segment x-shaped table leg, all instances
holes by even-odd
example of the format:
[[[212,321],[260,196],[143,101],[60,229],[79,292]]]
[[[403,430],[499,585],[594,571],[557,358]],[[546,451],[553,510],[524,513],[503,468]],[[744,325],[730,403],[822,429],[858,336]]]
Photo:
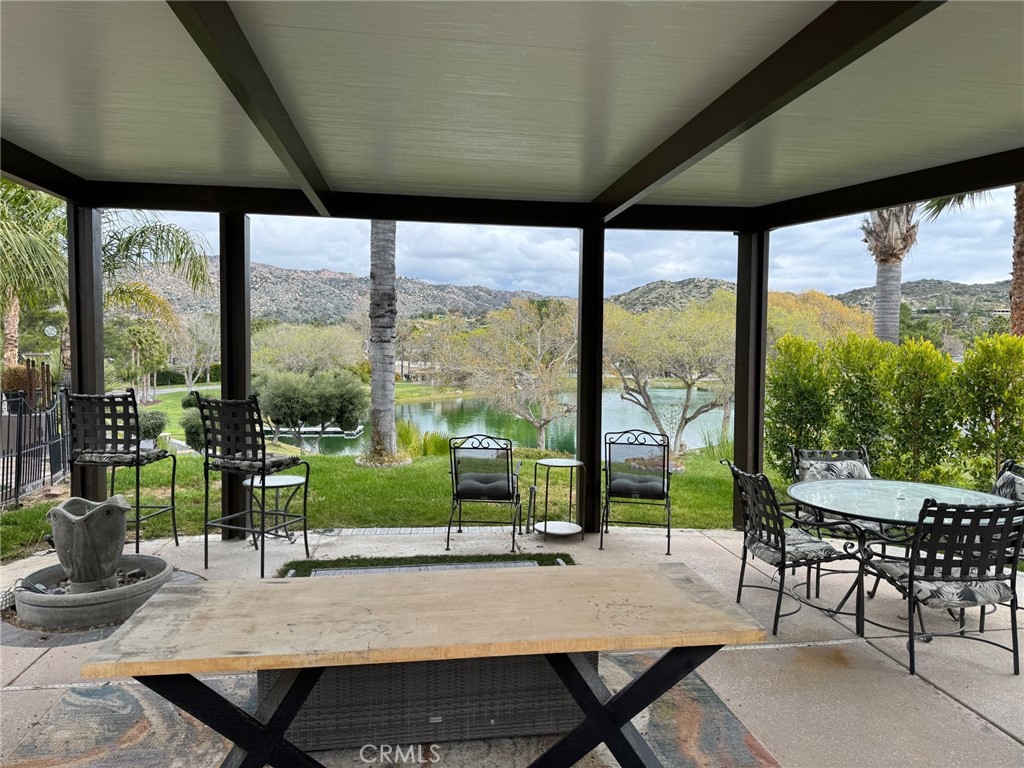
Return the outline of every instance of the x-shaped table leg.
[[[191,675],[185,674],[150,676],[140,676],[135,679],[232,741],[235,745],[222,764],[222,768],[260,768],[266,764],[280,768],[324,768],[321,763],[300,750],[284,738],[284,734],[323,672],[323,668],[286,670],[282,672],[273,689],[256,711],[255,718]],[[275,710],[265,703],[279,698],[280,703]]]
[[[586,720],[532,763],[533,768],[562,768],[575,764],[603,741],[623,768],[660,768],[662,764],[651,748],[630,721],[634,717],[720,649],[721,645],[675,648],[667,652],[653,665],[613,696],[584,654],[549,654],[546,658],[582,710]]]

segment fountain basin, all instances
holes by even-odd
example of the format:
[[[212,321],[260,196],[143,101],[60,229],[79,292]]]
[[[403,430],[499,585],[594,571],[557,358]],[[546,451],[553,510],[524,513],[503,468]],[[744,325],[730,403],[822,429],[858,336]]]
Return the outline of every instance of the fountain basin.
[[[148,577],[136,583],[95,592],[58,595],[36,593],[22,589],[15,590],[15,602],[18,619],[26,624],[45,629],[65,629],[91,627],[125,620],[152,596],[158,588],[171,579],[174,568],[167,561],[155,556],[126,554],[121,557],[117,568],[127,571],[142,568]],[[50,588],[59,584],[68,577],[60,564],[37,571],[26,577],[24,581]]]

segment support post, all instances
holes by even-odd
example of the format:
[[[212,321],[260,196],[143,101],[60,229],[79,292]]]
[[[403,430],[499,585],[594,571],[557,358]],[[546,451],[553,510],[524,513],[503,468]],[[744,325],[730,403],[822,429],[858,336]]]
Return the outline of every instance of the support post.
[[[220,213],[220,316],[221,338],[221,396],[226,399],[243,399],[249,396],[251,389],[250,261],[249,219],[244,213]],[[222,517],[238,514],[247,507],[241,475],[234,473],[222,473]],[[222,530],[222,538],[246,538],[243,532]]]
[[[768,251],[769,233],[765,231],[738,232],[737,304],[736,317],[736,348],[734,460],[739,469],[749,472],[760,472],[763,464],[767,310]],[[733,523],[736,528],[742,528],[742,509],[738,495],[734,489]]]
[[[84,394],[104,394],[104,380],[103,310],[102,297],[102,229],[100,211],[94,208],[67,203],[69,291],[69,323],[72,391]],[[71,473],[71,495],[97,501],[106,499],[105,472],[102,467],[73,466]]]
[[[587,532],[597,532],[600,526],[601,474],[601,415],[603,372],[603,326],[604,252],[605,230],[603,226],[588,226],[581,229],[578,312],[577,419],[576,439],[578,460],[583,462],[585,470],[577,475],[577,496],[583,528]]]

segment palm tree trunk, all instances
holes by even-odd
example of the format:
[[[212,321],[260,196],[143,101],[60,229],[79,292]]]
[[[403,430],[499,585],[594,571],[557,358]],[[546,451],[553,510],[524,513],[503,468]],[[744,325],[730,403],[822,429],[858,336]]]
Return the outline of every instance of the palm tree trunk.
[[[3,316],[3,361],[4,367],[10,367],[18,364],[19,343],[20,327],[20,302],[17,294],[10,294]]]
[[[1011,333],[1024,336],[1024,183],[1015,185],[1015,207],[1010,296],[1010,319]]]
[[[891,342],[895,344],[899,343],[899,316],[901,296],[902,261],[897,259],[876,262],[876,288],[874,318],[874,332],[878,339]]]
[[[370,452],[372,456],[393,456],[397,451],[394,402],[395,368],[395,334],[397,305],[395,255],[396,221],[375,221],[371,221],[370,320],[369,358],[371,369],[371,429]]]

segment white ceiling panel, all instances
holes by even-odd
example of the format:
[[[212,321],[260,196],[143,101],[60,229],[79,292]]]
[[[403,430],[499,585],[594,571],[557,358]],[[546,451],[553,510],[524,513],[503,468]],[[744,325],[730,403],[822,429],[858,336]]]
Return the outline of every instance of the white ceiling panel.
[[[826,9],[828,2],[233,2],[229,5],[317,165],[333,191],[588,203]],[[0,129],[3,138],[85,179],[171,184],[294,188],[298,187],[165,2],[31,2],[4,0],[0,5]],[[1024,146],[1024,2],[948,2],[654,192],[645,203],[758,206]]]
[[[711,205],[761,205],[1008,150],[1024,147],[1024,2],[948,2],[656,191],[644,200],[649,203]]]
[[[333,190],[588,202],[648,152],[827,7],[828,3],[688,2],[656,3],[314,3],[232,3],[232,9]]]
[[[20,2],[5,0],[0,6],[0,90],[2,101],[0,132],[4,138],[86,179],[221,185],[294,187],[291,178],[164,2]]]

